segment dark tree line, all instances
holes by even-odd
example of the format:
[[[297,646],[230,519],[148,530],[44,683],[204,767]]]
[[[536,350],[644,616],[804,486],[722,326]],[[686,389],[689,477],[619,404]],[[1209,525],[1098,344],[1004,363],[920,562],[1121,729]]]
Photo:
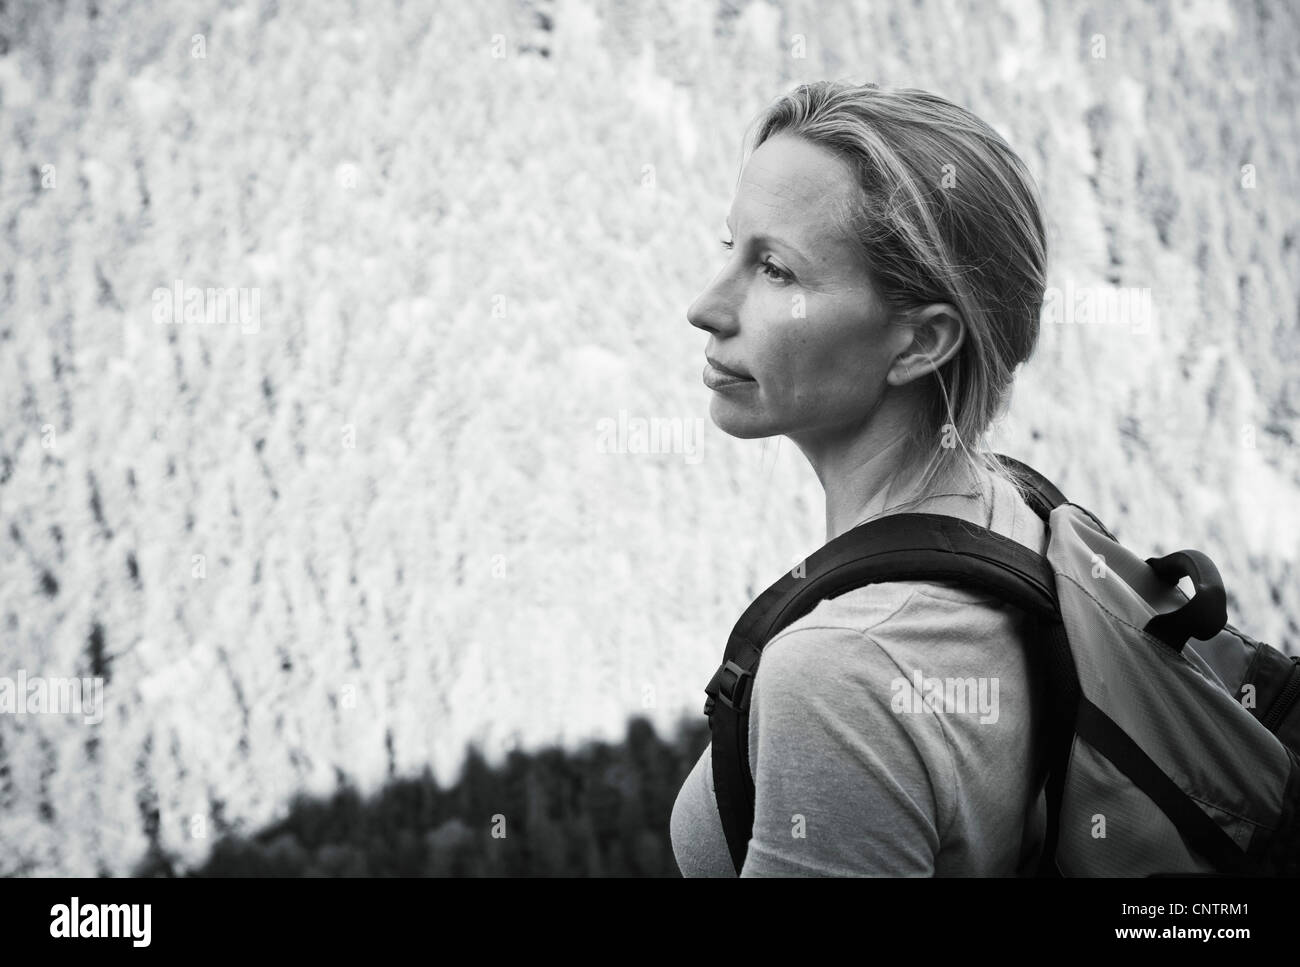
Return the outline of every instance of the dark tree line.
[[[532,754],[514,750],[499,769],[490,767],[477,747],[470,745],[461,779],[450,789],[442,789],[427,768],[421,776],[393,781],[368,799],[346,786],[327,799],[300,797],[293,802],[287,818],[249,837],[223,836],[202,868],[186,871],[165,854],[155,851],[135,869],[136,876],[307,875],[679,875],[668,836],[669,818],[679,788],[710,738],[706,719],[682,723],[671,741],[661,740],[646,718],[631,719],[624,740],[617,744],[591,742],[572,752],[550,746]]]

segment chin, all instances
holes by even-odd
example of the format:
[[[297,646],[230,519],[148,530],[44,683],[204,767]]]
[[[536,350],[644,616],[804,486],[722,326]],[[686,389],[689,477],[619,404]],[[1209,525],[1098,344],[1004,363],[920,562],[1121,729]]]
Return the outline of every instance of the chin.
[[[711,421],[723,432],[738,439],[754,439],[775,436],[781,433],[780,429],[762,415],[723,398],[715,392],[709,408]]]

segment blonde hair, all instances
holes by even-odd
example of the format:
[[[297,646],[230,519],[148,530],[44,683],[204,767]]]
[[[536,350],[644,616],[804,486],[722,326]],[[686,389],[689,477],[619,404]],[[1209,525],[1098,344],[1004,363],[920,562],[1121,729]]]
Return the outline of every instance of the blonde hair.
[[[1023,162],[995,130],[965,109],[926,91],[833,81],[804,84],[781,96],[756,119],[756,134],[750,152],[778,133],[798,136],[835,153],[853,168],[860,192],[837,213],[840,225],[859,248],[873,285],[900,324],[908,325],[910,313],[932,303],[950,303],[965,322],[965,338],[957,353],[934,373],[933,388],[909,432],[895,480],[919,478],[916,501],[933,492],[938,481],[964,469],[995,475],[1023,488],[1022,475],[998,462],[984,446],[986,432],[1007,406],[1016,368],[1030,357],[1037,340],[1047,272],[1046,236],[1034,180]],[[918,465],[932,451],[924,469]]]

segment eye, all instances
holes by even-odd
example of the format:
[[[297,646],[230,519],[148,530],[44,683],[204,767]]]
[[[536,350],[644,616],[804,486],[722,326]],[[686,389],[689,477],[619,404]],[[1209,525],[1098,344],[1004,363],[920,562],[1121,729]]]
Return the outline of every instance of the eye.
[[[764,271],[768,278],[774,281],[786,282],[791,280],[790,276],[769,260],[763,263]],[[720,239],[723,249],[730,251],[734,246],[734,240]]]
[[[788,281],[789,277],[786,273],[769,260],[762,263],[766,274],[768,272],[774,273],[768,275],[768,278],[778,281]]]

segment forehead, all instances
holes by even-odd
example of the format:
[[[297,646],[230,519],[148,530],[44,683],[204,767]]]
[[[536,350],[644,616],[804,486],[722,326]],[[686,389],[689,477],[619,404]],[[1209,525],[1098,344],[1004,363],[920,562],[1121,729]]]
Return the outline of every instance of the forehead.
[[[832,215],[855,196],[856,189],[853,172],[848,164],[829,150],[796,136],[779,134],[762,143],[751,155],[743,171],[732,208],[733,226],[739,220],[744,231],[752,233],[771,232],[805,248],[831,241],[839,236],[838,226],[832,223]]]

